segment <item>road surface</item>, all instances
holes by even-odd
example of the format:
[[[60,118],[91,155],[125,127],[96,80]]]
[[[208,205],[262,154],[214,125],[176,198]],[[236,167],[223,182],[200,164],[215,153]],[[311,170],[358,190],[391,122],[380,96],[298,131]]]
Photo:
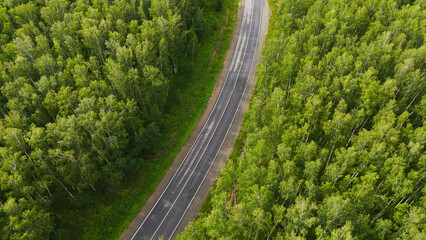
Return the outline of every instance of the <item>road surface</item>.
[[[234,119],[244,93],[253,63],[253,61],[258,43],[260,29],[262,0],[244,0],[244,9],[243,18],[236,48],[226,78],[219,96],[208,118],[194,143],[169,183],[146,217],[131,238],[133,240],[145,240],[158,239],[161,235],[166,239],[170,239],[173,235],[193,200],[215,159],[221,147]]]

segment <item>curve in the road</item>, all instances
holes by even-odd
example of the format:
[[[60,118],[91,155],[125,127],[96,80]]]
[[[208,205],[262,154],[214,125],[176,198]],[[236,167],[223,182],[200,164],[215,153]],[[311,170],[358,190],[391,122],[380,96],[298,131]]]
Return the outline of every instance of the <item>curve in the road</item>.
[[[191,204],[219,152],[221,147],[233,121],[243,96],[250,74],[258,42],[260,30],[261,12],[261,0],[245,0],[243,18],[240,32],[236,48],[224,83],[219,96],[208,118],[194,143],[191,147],[178,169],[146,217],[130,239],[134,240],[145,239],[149,240],[156,239],[160,236],[164,236],[164,239],[170,239],[173,235],[180,222]]]

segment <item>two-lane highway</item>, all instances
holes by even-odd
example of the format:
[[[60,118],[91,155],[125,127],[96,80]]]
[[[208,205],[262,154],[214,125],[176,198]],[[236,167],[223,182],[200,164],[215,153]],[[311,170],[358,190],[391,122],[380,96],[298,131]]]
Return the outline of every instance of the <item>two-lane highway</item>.
[[[260,29],[262,0],[245,0],[243,18],[237,44],[226,78],[219,96],[208,118],[194,143],[176,172],[167,186],[157,201],[144,220],[133,235],[131,239],[135,240],[144,239],[148,240],[155,239],[162,235],[166,239],[170,239],[173,235],[180,222],[187,211],[219,152],[226,136],[234,119],[245,90],[252,66],[258,42]]]

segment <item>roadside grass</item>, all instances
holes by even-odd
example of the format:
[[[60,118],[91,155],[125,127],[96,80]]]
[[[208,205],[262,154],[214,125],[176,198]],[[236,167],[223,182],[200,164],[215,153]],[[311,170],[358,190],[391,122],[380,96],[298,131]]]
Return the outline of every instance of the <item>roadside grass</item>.
[[[227,161],[234,161],[238,161],[238,157],[241,156],[244,151],[245,147],[245,141],[247,137],[247,131],[244,124],[248,121],[246,113],[244,113],[243,118],[241,122],[241,126],[232,150],[229,156]],[[216,186],[217,180],[216,180],[210,189],[208,194],[206,198],[203,202],[199,211],[195,219],[202,218],[210,214],[213,209],[212,199],[214,190]],[[247,111],[252,108],[252,104],[254,104],[252,101],[254,97],[257,93],[257,82],[256,82],[249,102],[249,106]],[[271,29],[271,25],[275,21],[269,21],[268,30],[265,40],[265,42],[271,37],[272,33]],[[275,3],[275,0],[268,0],[268,5],[271,6]],[[221,173],[219,173],[218,180],[221,176]],[[228,162],[224,165],[225,169],[228,163]],[[257,76],[257,71],[256,74]]]
[[[238,157],[244,150],[244,140],[246,139],[247,135],[246,131],[244,130],[244,126],[241,126],[240,132],[239,132],[234,144],[234,146],[228,158],[229,161],[236,161]],[[210,214],[211,210],[213,209],[212,200],[212,195],[213,197],[212,191],[216,186],[216,184],[217,180],[216,180],[210,190],[200,209],[200,210],[197,215],[196,218],[201,218]],[[246,120],[244,116],[243,122]],[[220,173],[219,176],[220,178]]]
[[[156,150],[162,153],[146,159],[137,159],[140,168],[135,169],[126,176],[121,189],[109,193],[91,192],[79,195],[76,202],[81,202],[80,206],[76,207],[68,197],[59,197],[60,201],[55,200],[53,206],[53,216],[56,220],[56,226],[52,235],[52,239],[100,239],[104,240],[111,239],[118,239],[122,233],[136,216],[149,197],[155,189],[192,132],[210,97],[223,66],[224,61],[231,42],[237,17],[238,0],[224,0],[221,12],[206,12],[206,29],[203,41],[199,47],[198,52],[193,60],[189,57],[182,66],[181,72],[174,76],[168,105],[160,123],[163,131],[160,144]],[[218,40],[221,27],[226,20],[228,14],[228,22]],[[212,51],[216,51],[215,56],[212,60]]]

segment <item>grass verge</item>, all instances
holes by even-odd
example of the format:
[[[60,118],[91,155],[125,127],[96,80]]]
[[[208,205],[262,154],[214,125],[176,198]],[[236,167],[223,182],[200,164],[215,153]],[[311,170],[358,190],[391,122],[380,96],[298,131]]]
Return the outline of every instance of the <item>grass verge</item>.
[[[245,146],[245,141],[247,137],[247,132],[244,125],[245,122],[248,121],[245,112],[243,118],[241,122],[241,126],[232,150],[229,156],[227,161],[236,161],[239,156],[244,152]],[[213,192],[216,186],[217,180],[216,180],[211,188],[198,213],[195,219],[202,218],[205,216],[209,215],[213,208],[212,202]],[[253,98],[256,94],[256,90],[257,82],[256,82],[249,102],[249,106],[248,111],[251,107]],[[268,30],[266,37],[263,42],[265,42],[269,39],[271,34],[269,30],[271,29],[271,24],[273,24],[273,21],[269,21]],[[267,0],[269,6],[275,5],[275,0]],[[218,178],[222,177],[220,172]]]
[[[228,158],[229,160],[236,159],[242,153],[244,149],[244,141],[246,138],[247,134],[242,125],[239,133],[234,144],[234,146],[229,157]],[[212,189],[214,189],[216,185],[216,180],[210,190],[200,209],[200,210],[197,215],[196,218],[203,217],[209,215],[212,209],[213,209],[212,202]],[[246,121],[244,117],[243,122]],[[220,173],[219,176],[220,178]]]
[[[94,192],[85,194],[79,197],[78,201],[86,203],[78,208],[68,208],[56,203],[53,208],[56,225],[53,235],[53,239],[100,239],[104,240],[111,239],[117,239],[138,213],[161,180],[193,130],[207,103],[220,73],[230,45],[237,17],[238,5],[239,0],[224,0],[221,12],[206,12],[206,35],[200,46],[197,54],[193,60],[188,59],[183,71],[175,76],[170,92],[169,107],[163,116],[162,124],[163,128],[162,140],[163,144],[157,148],[161,154],[156,155],[154,159],[139,159],[140,167],[129,173],[120,190],[109,193],[100,193]]]

